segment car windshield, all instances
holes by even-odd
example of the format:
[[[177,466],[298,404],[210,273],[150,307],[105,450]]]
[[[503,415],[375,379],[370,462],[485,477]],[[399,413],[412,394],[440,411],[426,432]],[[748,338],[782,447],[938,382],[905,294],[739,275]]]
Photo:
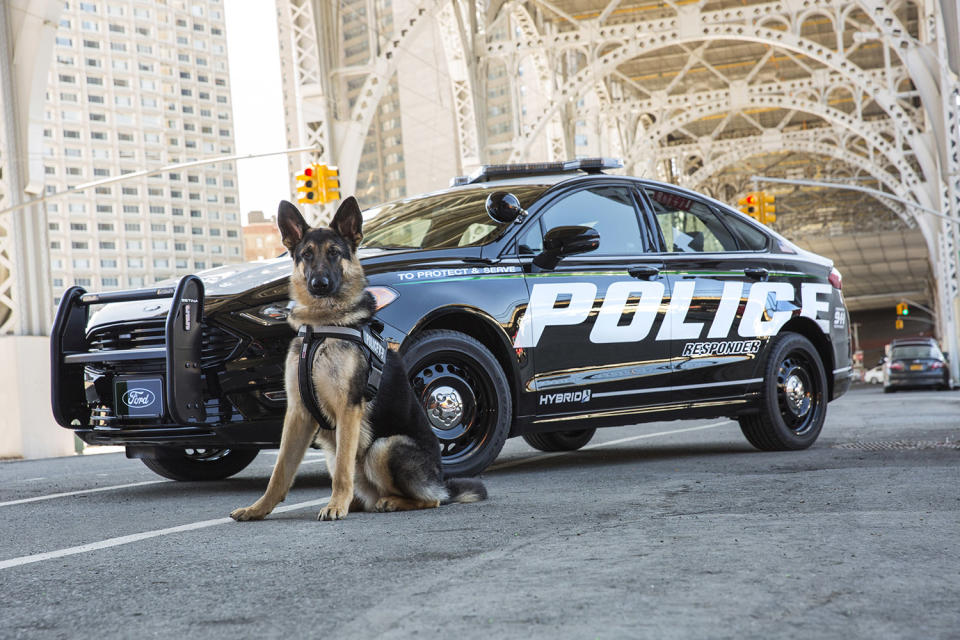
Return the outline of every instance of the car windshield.
[[[938,348],[930,345],[905,345],[893,348],[891,358],[896,359],[928,358],[941,359],[941,354]]]
[[[530,206],[550,185],[512,185],[469,187],[386,203],[365,212],[363,248],[436,249],[484,245],[498,238],[512,223],[497,223],[486,214],[485,203],[488,195],[496,191],[508,191],[516,196],[524,209]]]

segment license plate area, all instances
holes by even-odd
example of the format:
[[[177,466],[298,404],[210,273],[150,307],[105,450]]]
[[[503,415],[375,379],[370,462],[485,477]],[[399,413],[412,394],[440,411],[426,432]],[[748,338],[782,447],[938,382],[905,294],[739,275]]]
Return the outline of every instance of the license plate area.
[[[910,365],[910,370],[915,371],[920,371],[924,369],[924,366],[921,364],[914,364]]]
[[[165,408],[163,394],[164,385],[162,377],[121,377],[114,380],[114,407],[115,415],[131,418],[158,418],[163,416]]]

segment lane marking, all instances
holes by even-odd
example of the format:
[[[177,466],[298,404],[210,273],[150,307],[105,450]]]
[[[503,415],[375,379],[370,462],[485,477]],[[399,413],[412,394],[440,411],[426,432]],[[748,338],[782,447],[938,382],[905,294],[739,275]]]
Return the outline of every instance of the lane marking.
[[[119,489],[163,483],[173,482],[169,480],[154,480],[141,482],[110,486],[52,494],[47,495],[4,502],[0,502],[0,507],[16,505],[64,497],[77,495],[94,493]]]
[[[82,545],[0,561],[0,570],[104,549],[158,537],[184,532],[198,530],[234,522],[230,517],[220,518],[196,522],[183,525],[112,538]],[[281,513],[328,503],[330,496],[324,498],[278,507],[272,513]]]
[[[714,428],[724,425],[733,423],[732,419],[706,425],[640,435],[622,438],[615,440],[588,445],[577,450],[545,453],[521,459],[493,465],[488,470],[498,470],[517,466],[531,462],[548,459],[581,451],[603,447],[637,440]]]
[[[107,539],[100,541],[53,551],[14,558],[0,562],[0,570],[114,547],[168,535],[213,527],[234,522],[230,517],[224,517]],[[731,419],[711,424],[627,437],[582,447],[580,451],[614,445],[637,440],[675,434],[709,429],[732,423]],[[128,486],[136,486],[170,481],[160,480],[60,494],[4,503],[0,505],[28,502],[56,497],[101,491]],[[491,466],[490,470],[502,469],[576,452],[545,453],[519,460]],[[279,507],[274,509],[273,513],[283,513],[304,508],[326,504],[331,497],[327,497]],[[306,462],[318,462],[321,460],[311,460]]]

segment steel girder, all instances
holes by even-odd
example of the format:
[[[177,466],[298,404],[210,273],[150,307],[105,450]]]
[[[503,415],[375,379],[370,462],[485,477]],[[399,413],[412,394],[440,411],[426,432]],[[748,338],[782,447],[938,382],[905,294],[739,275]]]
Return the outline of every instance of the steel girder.
[[[610,0],[413,0],[411,20],[365,69],[364,90],[350,113],[323,116],[334,134],[324,147],[348,174],[357,160],[368,125],[406,39],[425,22],[434,20],[441,26],[457,116],[461,169],[489,160],[491,152],[505,149],[511,161],[530,160],[534,145],[542,141],[549,157],[573,156],[574,120],[594,122],[612,151],[625,150],[630,163],[654,162],[678,151],[675,141],[689,139],[714,150],[703,161],[714,171],[734,154],[718,152],[717,136],[689,132],[691,122],[727,115],[718,132],[733,116],[750,121],[749,110],[773,110],[785,113],[781,126],[753,122],[764,153],[774,149],[773,141],[795,151],[834,158],[871,174],[894,195],[944,213],[950,219],[942,224],[910,207],[906,209],[924,230],[940,286],[941,327],[955,335],[953,305],[958,296],[956,222],[960,205],[957,82],[948,67],[949,45],[938,0],[792,0],[729,2],[641,5]],[[512,85],[515,136],[505,147],[489,143],[485,136],[487,71],[495,64],[505,65]],[[665,90],[624,73],[625,64],[680,48],[690,56]],[[747,77],[727,75],[706,59],[718,42],[727,47],[750,44],[767,48]],[[798,112],[814,117],[816,130],[831,129],[838,144],[796,141],[784,126]],[[807,73],[801,77],[763,79],[761,67],[777,55]],[[537,89],[535,99],[518,90],[521,65],[532,63]],[[698,90],[690,75],[696,64],[722,80]],[[853,104],[852,110],[832,104],[835,92],[843,92]],[[810,29],[818,20],[827,27]],[[292,7],[308,0],[289,0]],[[866,54],[871,49],[883,59]]]

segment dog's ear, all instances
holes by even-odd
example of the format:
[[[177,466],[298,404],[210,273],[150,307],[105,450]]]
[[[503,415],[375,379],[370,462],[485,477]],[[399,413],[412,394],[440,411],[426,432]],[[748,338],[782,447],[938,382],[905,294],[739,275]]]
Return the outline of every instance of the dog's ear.
[[[287,201],[281,201],[278,208],[278,227],[282,237],[282,242],[292,255],[293,250],[302,239],[309,227],[305,220],[295,205]]]
[[[357,200],[352,195],[343,200],[336,213],[331,223],[331,228],[347,241],[351,246],[354,251],[363,238],[362,229],[362,215]]]

